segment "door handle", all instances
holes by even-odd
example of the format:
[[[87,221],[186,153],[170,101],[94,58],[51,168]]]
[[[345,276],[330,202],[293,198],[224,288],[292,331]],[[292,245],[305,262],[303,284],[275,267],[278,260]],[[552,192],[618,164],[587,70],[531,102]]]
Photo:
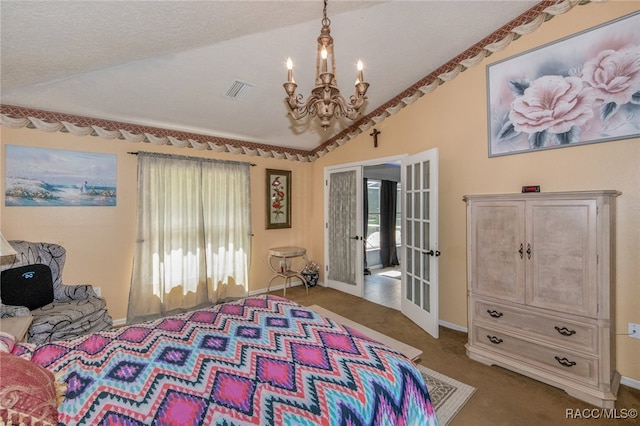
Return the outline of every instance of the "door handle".
[[[354,237],[350,237],[350,239],[357,240],[359,240],[363,238],[359,236],[352,236]]]
[[[425,251],[422,252],[423,254],[431,256],[435,256],[437,257],[441,255],[441,252],[437,250],[435,252],[432,248],[431,250],[425,252]]]

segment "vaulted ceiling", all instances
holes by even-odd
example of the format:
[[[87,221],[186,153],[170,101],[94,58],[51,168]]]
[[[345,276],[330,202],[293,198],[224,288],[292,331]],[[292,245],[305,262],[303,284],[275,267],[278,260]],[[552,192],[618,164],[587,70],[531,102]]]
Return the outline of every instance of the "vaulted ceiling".
[[[346,98],[352,94],[358,58],[365,62],[364,77],[371,84],[363,114],[355,123],[347,119],[336,120],[332,127],[324,132],[312,116],[297,122],[288,117],[283,84],[286,79],[286,57],[293,58],[298,92],[307,98],[315,77],[316,40],[321,26],[323,1],[1,1],[1,97],[3,125],[36,125],[51,126],[58,121],[70,131],[88,130],[92,134],[122,130],[115,137],[139,135],[146,141],[274,156],[285,154],[309,161],[331,143],[344,141],[388,116],[466,67],[476,65],[493,49],[498,50],[531,25],[576,3],[569,1],[501,1],[497,0],[401,1],[329,1],[327,10],[335,43],[338,85]],[[251,87],[245,99],[237,100],[224,96],[234,82],[248,83]]]

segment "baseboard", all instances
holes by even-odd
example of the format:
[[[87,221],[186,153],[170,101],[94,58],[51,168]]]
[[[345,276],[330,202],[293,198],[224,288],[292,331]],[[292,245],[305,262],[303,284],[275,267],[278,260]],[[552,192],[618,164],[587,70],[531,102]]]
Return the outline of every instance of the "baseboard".
[[[263,288],[258,290],[252,291],[249,292],[249,296],[253,296],[267,293],[267,288]],[[284,289],[284,282],[283,284],[270,286],[270,287],[269,291],[273,291],[280,290]],[[301,280],[297,280],[295,281],[291,281],[290,285],[286,288],[289,288],[303,285],[303,284]],[[318,285],[324,286],[324,283],[319,281],[317,284]]]
[[[113,320],[113,327],[120,327],[126,325],[126,318],[123,318],[119,319]]]
[[[468,333],[468,328],[466,327],[460,326],[456,324],[450,323],[446,321],[440,320],[439,323],[440,326],[458,331],[465,332],[463,333]]]
[[[620,383],[623,385],[636,389],[640,390],[640,380],[633,379],[628,377],[622,376],[621,379]]]

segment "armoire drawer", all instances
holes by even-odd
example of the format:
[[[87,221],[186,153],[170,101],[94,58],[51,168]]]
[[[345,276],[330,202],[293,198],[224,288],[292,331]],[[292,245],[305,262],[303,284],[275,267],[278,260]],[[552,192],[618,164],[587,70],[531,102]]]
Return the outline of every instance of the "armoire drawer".
[[[474,300],[475,319],[498,324],[502,327],[515,329],[519,332],[523,331],[541,336],[542,339],[565,347],[597,354],[598,346],[598,329],[596,325],[581,323],[550,315],[545,315],[500,304],[479,300]]]
[[[598,358],[593,358],[568,351],[527,341],[507,333],[476,325],[473,332],[474,338],[473,344],[507,355],[522,362],[554,373],[562,376],[593,385],[598,383]]]

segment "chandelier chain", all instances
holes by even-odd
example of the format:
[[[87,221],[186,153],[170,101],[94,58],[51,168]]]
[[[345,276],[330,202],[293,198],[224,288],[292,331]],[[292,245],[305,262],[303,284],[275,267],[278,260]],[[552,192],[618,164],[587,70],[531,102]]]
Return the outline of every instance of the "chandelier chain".
[[[321,22],[322,22],[323,26],[330,26],[331,21],[330,20],[327,16],[327,8],[328,0],[324,0],[323,14],[323,18]]]

